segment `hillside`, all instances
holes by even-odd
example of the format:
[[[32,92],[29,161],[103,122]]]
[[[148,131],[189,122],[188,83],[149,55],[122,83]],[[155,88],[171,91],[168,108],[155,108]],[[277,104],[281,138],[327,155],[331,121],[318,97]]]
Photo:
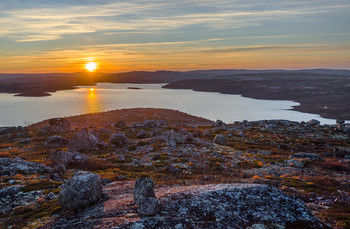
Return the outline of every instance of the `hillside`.
[[[220,121],[213,122],[177,111],[162,109],[126,109],[102,113],[47,120],[25,128],[21,127],[0,128],[0,222],[3,228],[131,228],[140,227],[199,228],[225,228],[229,224],[233,228],[255,228],[262,225],[284,228],[329,228],[326,223],[335,228],[349,228],[350,172],[349,168],[350,148],[350,124],[321,125],[315,120],[299,123],[286,120],[267,120],[251,122],[244,121],[227,124]],[[155,195],[146,196],[147,201],[160,204],[161,210],[155,208],[153,213],[141,211],[141,203],[133,200],[133,191],[137,189],[136,178],[144,179],[146,177],[153,178]],[[84,195],[97,196],[88,203],[77,202],[89,178],[96,179],[92,185],[102,185],[99,195],[87,188]],[[80,180],[86,182],[76,186],[74,196],[70,196],[67,187]],[[236,208],[230,216],[223,211],[234,203]],[[264,213],[267,205],[271,214]],[[89,171],[96,175],[80,171]]]

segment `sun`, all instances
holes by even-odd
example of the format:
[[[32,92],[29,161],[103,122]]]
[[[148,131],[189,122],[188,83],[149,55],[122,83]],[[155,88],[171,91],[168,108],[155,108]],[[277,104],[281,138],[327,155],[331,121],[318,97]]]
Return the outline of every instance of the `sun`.
[[[90,63],[86,63],[85,67],[88,71],[92,72],[93,71],[97,68],[97,64],[94,62],[88,62]]]

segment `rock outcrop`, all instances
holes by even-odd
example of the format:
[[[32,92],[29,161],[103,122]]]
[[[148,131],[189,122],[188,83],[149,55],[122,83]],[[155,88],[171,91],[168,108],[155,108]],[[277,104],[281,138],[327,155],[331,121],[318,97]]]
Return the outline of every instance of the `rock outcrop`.
[[[136,181],[135,185],[134,194],[134,201],[136,204],[138,209],[138,213],[142,215],[151,216],[156,214],[159,212],[160,208],[159,200],[155,198],[154,185],[152,179],[148,178],[138,178]]]
[[[101,199],[102,195],[102,182],[100,176],[96,174],[89,172],[79,172],[71,179],[66,182],[62,187],[62,189],[58,196],[58,200],[61,207],[65,210],[73,210],[83,209]]]
[[[46,173],[50,173],[52,172],[50,168],[50,167],[44,165],[39,163],[35,162],[26,161],[20,158],[0,158],[0,175],[8,175],[12,176],[16,174],[25,174]]]
[[[60,151],[56,151],[51,154],[50,159],[53,165],[60,165],[66,166],[70,164],[70,163],[74,163],[77,164],[86,162],[89,158],[85,155],[81,153],[77,152]]]
[[[138,221],[124,224],[118,228],[222,228],[245,228],[254,224],[260,224],[268,226],[279,224],[282,228],[286,227],[293,228],[300,226],[304,228],[329,228],[313,215],[303,203],[284,193],[276,188],[265,185],[249,184],[219,184],[217,185],[211,185],[184,187],[177,192],[175,187],[165,193],[163,197],[160,199],[162,208],[161,213],[153,217],[144,218]]]

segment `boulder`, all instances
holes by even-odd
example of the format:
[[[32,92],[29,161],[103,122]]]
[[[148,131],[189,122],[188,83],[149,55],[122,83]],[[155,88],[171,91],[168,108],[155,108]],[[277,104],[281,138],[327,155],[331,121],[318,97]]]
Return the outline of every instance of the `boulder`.
[[[338,124],[344,124],[345,122],[345,120],[339,119],[337,119],[336,122]]]
[[[113,134],[112,135],[109,140],[109,143],[115,145],[117,147],[123,147],[128,145],[128,140],[126,136],[125,137],[124,133],[120,132],[117,132]]]
[[[143,130],[142,130],[138,133],[137,134],[137,138],[139,139],[143,139],[147,137],[147,132]]]
[[[23,131],[27,129],[26,127],[18,126],[19,127],[13,126],[9,127],[0,127],[0,135],[2,135],[16,132],[21,131]]]
[[[159,212],[160,208],[159,200],[156,199],[154,191],[154,184],[151,178],[138,178],[135,183],[134,196],[134,201],[136,204],[138,209],[138,213],[142,215],[151,216],[156,214]]]
[[[65,165],[61,164],[56,165],[53,169],[52,169],[54,173],[63,174],[67,171],[66,170]]]
[[[221,134],[217,134],[214,138],[214,140],[213,138],[214,143],[221,145],[225,145],[227,144],[227,140],[226,137]]]
[[[69,131],[71,130],[71,126],[69,121],[63,118],[54,118],[49,120],[48,120],[50,127],[50,129],[54,132],[64,132]]]
[[[288,228],[329,228],[311,213],[304,203],[288,195],[276,188],[265,185],[255,184],[213,184],[211,185],[180,187],[174,187],[170,190],[164,191],[160,200],[162,208],[162,210],[157,216],[143,218],[137,221],[125,223],[119,226],[119,228],[231,228],[235,229],[246,228],[255,224],[259,224],[267,226],[277,225]],[[150,184],[147,180],[145,184]]]
[[[215,120],[217,121],[213,123],[212,126],[215,127],[221,127],[225,125],[226,124],[222,121],[218,119],[219,120]]]
[[[8,175],[12,176],[16,174],[26,174],[45,173],[52,173],[51,168],[42,164],[35,162],[26,161],[20,158],[0,158],[0,175]]]
[[[22,187],[25,187],[22,185],[14,185],[12,186],[0,189],[0,199],[2,198],[13,197],[19,192],[20,192]]]
[[[121,121],[115,122],[114,122],[110,125],[115,128],[123,129],[127,128],[127,125],[125,121],[119,120]]]
[[[89,172],[78,172],[73,178],[69,180],[63,185],[61,190],[58,196],[59,205],[65,210],[72,210],[74,211],[79,209],[83,209],[96,202],[101,199],[102,195],[102,182],[100,176],[96,174]]]
[[[320,125],[320,121],[313,119],[312,119],[308,121],[307,124],[307,125],[312,126]]]
[[[338,126],[337,124],[336,130],[343,133],[347,133],[350,134],[350,125],[348,124],[339,124]]]
[[[324,161],[324,160],[321,156],[314,153],[296,153],[290,156],[291,159],[295,158],[300,159],[307,159],[313,161]]]
[[[78,131],[74,137],[72,138],[68,147],[69,150],[72,151],[87,152],[93,150],[98,150],[99,139],[98,134],[93,131],[88,131],[87,129],[83,129],[79,131]]]
[[[53,165],[59,165],[61,164],[64,166],[66,166],[70,164],[70,163],[74,163],[77,164],[87,162],[85,161],[89,160],[88,156],[85,155],[78,152],[59,151],[54,151],[50,156],[50,160],[51,160]],[[56,169],[57,166],[54,168]]]
[[[304,163],[300,160],[296,159],[290,159],[292,160],[288,160],[286,161],[287,165],[292,166],[290,167],[302,168],[304,167]]]
[[[145,128],[149,128],[162,127],[167,125],[167,122],[163,120],[145,120],[143,124],[144,129]]]
[[[70,142],[69,139],[68,139],[64,137],[55,135],[56,136],[51,136],[46,139],[45,144],[46,147],[51,148],[66,147],[68,146]]]
[[[171,174],[175,176],[179,175],[183,172],[181,170],[177,168],[172,165],[168,165],[165,170],[165,172]]]
[[[335,148],[333,152],[333,156],[338,157],[345,158],[349,158],[350,156],[350,148],[338,147],[336,148]]]
[[[173,129],[169,131],[167,131],[162,133],[161,139],[166,142],[169,146],[174,147],[178,144],[180,144],[184,143],[183,135],[179,132],[178,132]]]

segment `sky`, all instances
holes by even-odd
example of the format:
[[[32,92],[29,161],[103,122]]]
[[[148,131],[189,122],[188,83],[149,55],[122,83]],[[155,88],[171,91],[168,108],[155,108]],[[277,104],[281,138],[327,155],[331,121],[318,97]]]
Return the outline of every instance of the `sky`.
[[[0,2],[0,73],[28,73],[73,72],[83,71],[84,65],[88,62],[96,62],[100,72],[120,72],[145,70],[149,71],[158,70],[231,69],[290,69],[321,68],[350,69],[350,0],[227,0],[133,0],[123,1],[113,0],[9,0]]]

